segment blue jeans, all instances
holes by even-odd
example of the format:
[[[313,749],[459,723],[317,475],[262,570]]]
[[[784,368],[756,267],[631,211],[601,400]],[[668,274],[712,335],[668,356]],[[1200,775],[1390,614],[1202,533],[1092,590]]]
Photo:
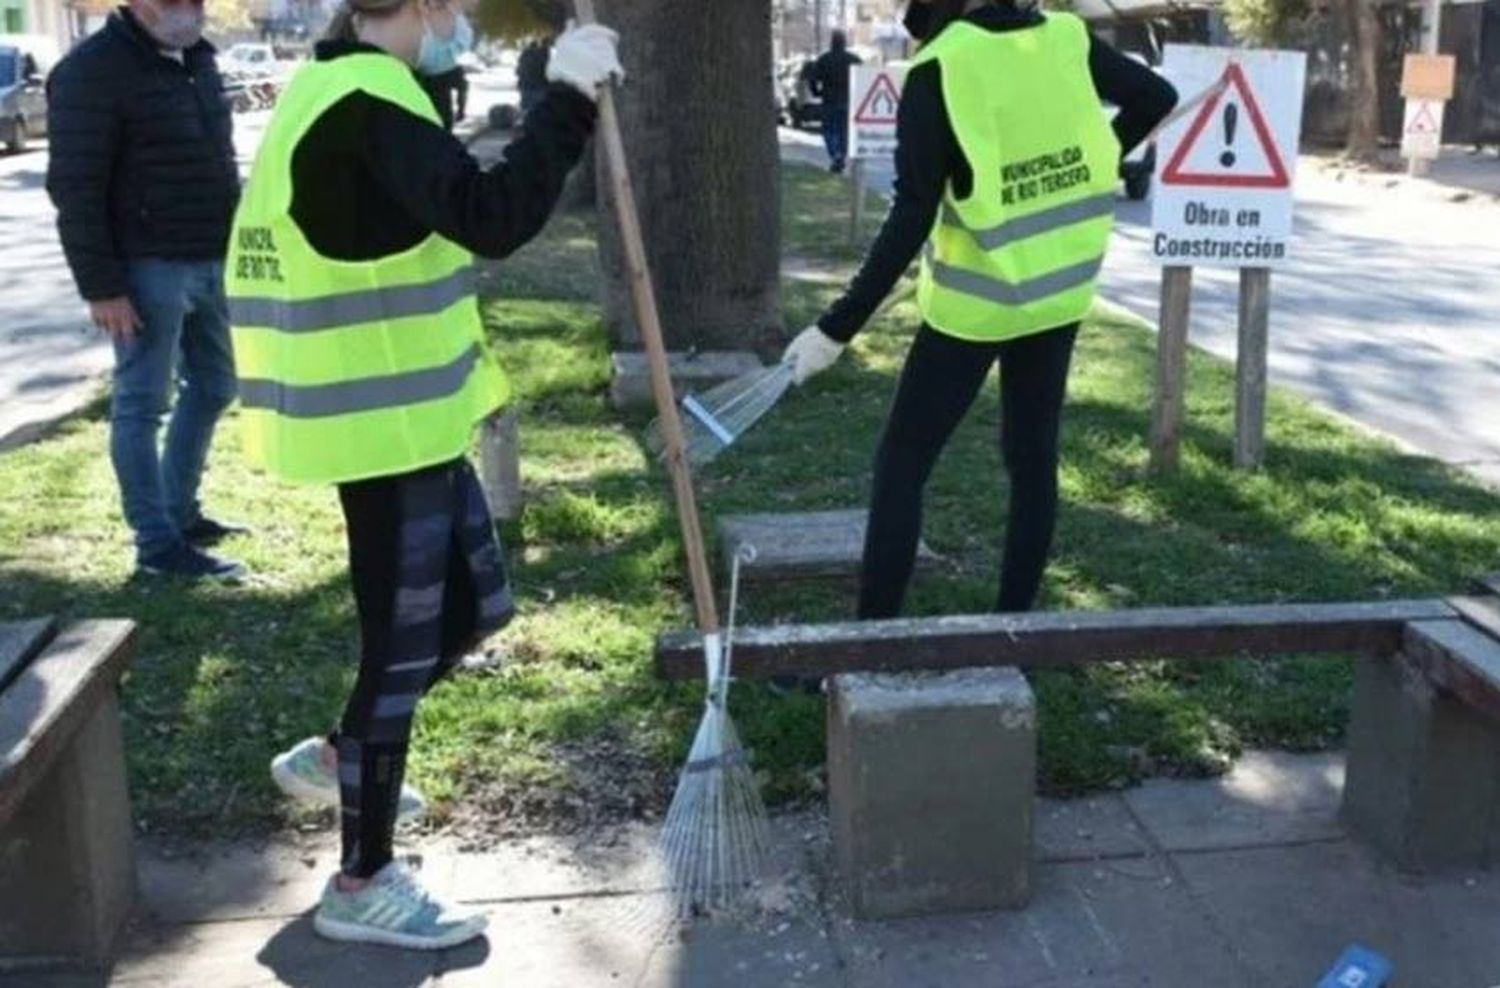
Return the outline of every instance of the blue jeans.
[[[843,165],[847,159],[848,139],[848,106],[831,106],[825,105],[823,109],[822,131],[827,151],[833,165]]]
[[[179,544],[182,531],[201,518],[197,497],[200,479],[218,418],[235,397],[237,387],[229,331],[222,262],[188,262],[138,258],[126,263],[130,298],[144,325],[131,343],[115,343],[115,364],[111,419],[111,456],[120,486],[125,517],[135,534],[139,554],[144,557]],[[174,382],[179,398],[168,428],[164,450],[159,452],[158,437],[163,417],[168,411]]]

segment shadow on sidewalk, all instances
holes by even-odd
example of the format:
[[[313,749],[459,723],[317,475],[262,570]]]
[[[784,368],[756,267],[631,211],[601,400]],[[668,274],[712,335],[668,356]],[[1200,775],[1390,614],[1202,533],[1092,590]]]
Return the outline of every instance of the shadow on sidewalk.
[[[322,939],[314,932],[311,914],[305,914],[282,928],[257,955],[257,961],[276,977],[278,982],[292,988],[344,988],[356,984],[364,988],[418,988],[436,974],[483,967],[491,953],[489,940],[484,938],[453,950],[425,953],[374,946],[339,944]]]

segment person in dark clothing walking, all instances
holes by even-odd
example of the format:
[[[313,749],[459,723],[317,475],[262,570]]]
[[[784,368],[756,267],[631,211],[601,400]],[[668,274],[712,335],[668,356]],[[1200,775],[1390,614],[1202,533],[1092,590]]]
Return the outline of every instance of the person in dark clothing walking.
[[[911,348],[875,458],[873,492],[859,597],[861,619],[889,618],[899,614],[912,571],[921,528],[923,488],[941,451],[998,361],[1002,396],[1001,448],[1010,484],[1004,562],[996,608],[1002,612],[1028,611],[1037,599],[1055,528],[1060,424],[1072,351],[1081,320],[1090,307],[1112,224],[1118,161],[1172,111],[1178,97],[1167,82],[1090,34],[1072,14],[1046,14],[1003,0],[917,0],[909,5],[906,24],[923,46],[907,78],[898,120],[896,200],[850,290],[787,348],[799,384],[832,365],[926,243],[918,295],[924,321]],[[1100,112],[1101,99],[1121,108],[1109,125]]]
[[[269,125],[235,221],[228,281],[247,456],[283,480],[334,485],[344,512],[360,642],[359,673],[335,733],[302,741],[272,760],[273,781],[292,798],[341,809],[342,860],[314,915],[314,930],[330,939],[430,950],[455,946],[483,934],[485,916],[437,901],[393,856],[396,818],[421,813],[424,800],[403,782],[413,722],[422,699],[481,638],[509,622],[516,609],[493,523],[467,455],[476,425],[509,401],[510,387],[487,345],[476,293],[474,257],[506,258],[542,230],[595,127],[598,86],[620,72],[614,32],[594,24],[561,35],[545,70],[550,85],[501,162],[484,171],[442,123],[413,71],[448,11],[445,0],[349,0],[314,55],[287,86]]]
[[[830,170],[836,174],[841,173],[846,165],[848,141],[847,134],[851,67],[863,63],[860,58],[848,50],[847,35],[841,29],[831,33],[830,50],[822,54],[813,64],[810,71],[810,81],[813,94],[820,98],[822,113],[822,132],[830,160]]]
[[[223,283],[223,259],[239,187],[230,116],[212,46],[202,39],[203,0],[132,0],[60,62],[48,81],[50,152],[46,188],[58,212],[58,231],[73,277],[97,327],[112,337],[115,352],[110,449],[127,521],[135,533],[138,574],[230,578],[243,574],[243,566],[201,551],[243,528],[204,517],[198,499],[200,479],[219,417],[236,393]],[[175,382],[178,398],[162,451],[157,440]]]
[[[542,98],[547,90],[546,68],[548,64],[552,43],[550,39],[537,39],[528,43],[518,57],[516,70],[517,86],[520,96],[522,114],[528,113]]]

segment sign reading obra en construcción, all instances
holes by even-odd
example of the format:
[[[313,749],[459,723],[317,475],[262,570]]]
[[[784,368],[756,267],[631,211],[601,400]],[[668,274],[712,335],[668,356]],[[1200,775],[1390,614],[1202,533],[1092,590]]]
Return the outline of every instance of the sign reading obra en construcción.
[[[1189,112],[1165,129],[1158,144],[1159,172],[1153,197],[1153,256],[1165,266],[1276,267],[1288,259],[1293,225],[1293,191],[1301,118],[1305,54],[1298,52],[1236,50],[1169,45],[1164,62],[1165,73],[1185,98],[1207,92],[1196,111]]]

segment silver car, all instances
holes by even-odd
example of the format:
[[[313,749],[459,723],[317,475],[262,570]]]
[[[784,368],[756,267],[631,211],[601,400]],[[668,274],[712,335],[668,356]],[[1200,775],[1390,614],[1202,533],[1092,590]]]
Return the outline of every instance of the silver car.
[[[25,149],[30,138],[45,134],[47,117],[45,87],[42,69],[36,57],[24,47],[0,40],[0,142],[13,154]]]

